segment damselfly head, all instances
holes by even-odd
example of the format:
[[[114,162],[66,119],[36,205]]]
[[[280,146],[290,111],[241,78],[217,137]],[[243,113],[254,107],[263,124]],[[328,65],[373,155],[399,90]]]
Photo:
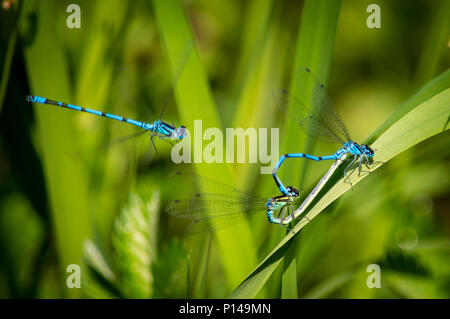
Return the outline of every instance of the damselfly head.
[[[361,145],[364,151],[367,156],[372,157],[374,155],[374,151],[369,145],[365,144],[364,144],[362,145]]]
[[[179,141],[183,139],[186,135],[186,128],[184,126],[180,126],[172,131],[171,138],[177,141]]]
[[[298,190],[295,188],[291,186],[289,186],[286,188],[290,195],[293,197],[297,198],[299,195],[299,190]]]

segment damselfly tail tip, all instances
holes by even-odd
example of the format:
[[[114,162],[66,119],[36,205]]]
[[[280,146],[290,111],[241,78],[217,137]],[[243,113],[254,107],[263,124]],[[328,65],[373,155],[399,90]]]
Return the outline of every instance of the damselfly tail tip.
[[[27,95],[25,101],[29,102],[33,102],[33,96],[31,95]]]

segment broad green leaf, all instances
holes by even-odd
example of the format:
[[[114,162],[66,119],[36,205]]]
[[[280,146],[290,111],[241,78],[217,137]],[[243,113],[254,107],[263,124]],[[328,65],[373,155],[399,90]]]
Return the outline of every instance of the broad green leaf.
[[[427,83],[421,89],[405,102],[397,108],[385,122],[370,135],[366,142],[370,143],[374,141],[379,135],[387,129],[394,123],[418,105],[425,101],[429,99],[446,88],[450,87],[450,68],[440,75]]]

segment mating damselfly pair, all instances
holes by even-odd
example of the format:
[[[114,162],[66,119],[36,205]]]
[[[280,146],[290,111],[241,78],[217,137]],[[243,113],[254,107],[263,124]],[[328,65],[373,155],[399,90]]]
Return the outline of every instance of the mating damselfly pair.
[[[283,154],[275,166],[272,175],[282,195],[266,199],[258,198],[218,182],[194,174],[184,173],[177,173],[178,184],[192,191],[186,198],[173,201],[167,209],[168,213],[180,217],[194,219],[189,229],[189,233],[197,233],[209,229],[216,229],[227,224],[231,224],[247,214],[252,214],[258,212],[266,212],[269,222],[280,225],[285,228],[295,219],[301,215],[334,173],[337,168],[348,158],[352,158],[344,170],[345,181],[351,184],[348,172],[353,164],[358,160],[358,174],[363,173],[362,164],[369,168],[370,161],[375,152],[366,144],[360,145],[352,140],[323,84],[319,83],[308,68],[300,68],[298,76],[302,85],[306,86],[309,95],[296,98],[284,90],[275,93],[275,99],[280,108],[292,116],[303,129],[306,134],[327,142],[331,141],[340,143],[343,147],[333,154],[325,156],[318,156],[302,153]],[[331,167],[296,211],[293,206],[299,203],[299,190],[291,186],[285,187],[277,174],[279,169],[286,158],[305,158],[316,161],[333,160],[335,161]],[[278,210],[278,217],[273,216]]]

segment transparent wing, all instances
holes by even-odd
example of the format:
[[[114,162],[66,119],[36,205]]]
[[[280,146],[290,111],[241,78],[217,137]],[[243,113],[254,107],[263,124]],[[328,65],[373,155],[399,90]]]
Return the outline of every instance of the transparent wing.
[[[315,136],[319,139],[326,142],[337,142],[341,144],[351,140],[348,130],[341,119],[324,85],[317,81],[308,68],[300,68],[297,75],[299,85],[307,89],[302,92],[309,92],[309,95],[304,94],[301,96],[295,97],[285,90],[282,90],[274,92],[274,97],[277,104],[280,108],[288,113],[301,127],[305,133],[311,136]]]
[[[264,203],[255,203],[255,205],[247,209],[241,205],[230,205],[226,203],[209,202],[201,201],[200,202],[190,199],[192,200],[176,200],[169,205],[166,211],[171,215],[184,218],[189,218],[193,220],[188,229],[188,233],[192,234],[210,231],[216,231],[239,222],[244,216],[253,214],[258,212],[263,213],[265,212],[265,208]]]
[[[266,212],[265,199],[258,198],[244,192],[237,190],[232,187],[210,179],[192,173],[182,172],[178,172],[169,178],[179,191],[177,195],[188,198],[177,199],[171,202],[165,211],[171,215],[183,218],[190,218],[194,220],[188,230],[189,233],[200,233],[205,231],[216,230],[229,225],[236,223],[244,216],[258,212]]]
[[[243,202],[264,202],[267,200],[256,197],[248,193],[239,190],[233,187],[211,179],[189,172],[177,172],[169,177],[169,181],[170,185],[180,198],[197,198],[201,195],[204,200],[217,201],[221,199],[224,201],[234,201],[239,198]]]
[[[244,202],[239,198],[227,201],[222,198],[215,200],[208,195],[209,199],[202,199],[203,195],[196,198],[184,199],[177,199],[171,202],[166,209],[166,212],[171,215],[183,218],[199,218],[220,216],[227,215],[245,215],[260,211],[265,212],[265,202],[261,201],[256,201]]]
[[[208,232],[214,232],[235,224],[241,220],[242,214],[240,215],[218,215],[213,218],[209,217],[199,218],[194,220],[189,226],[187,230],[187,233],[192,235],[205,233]]]

